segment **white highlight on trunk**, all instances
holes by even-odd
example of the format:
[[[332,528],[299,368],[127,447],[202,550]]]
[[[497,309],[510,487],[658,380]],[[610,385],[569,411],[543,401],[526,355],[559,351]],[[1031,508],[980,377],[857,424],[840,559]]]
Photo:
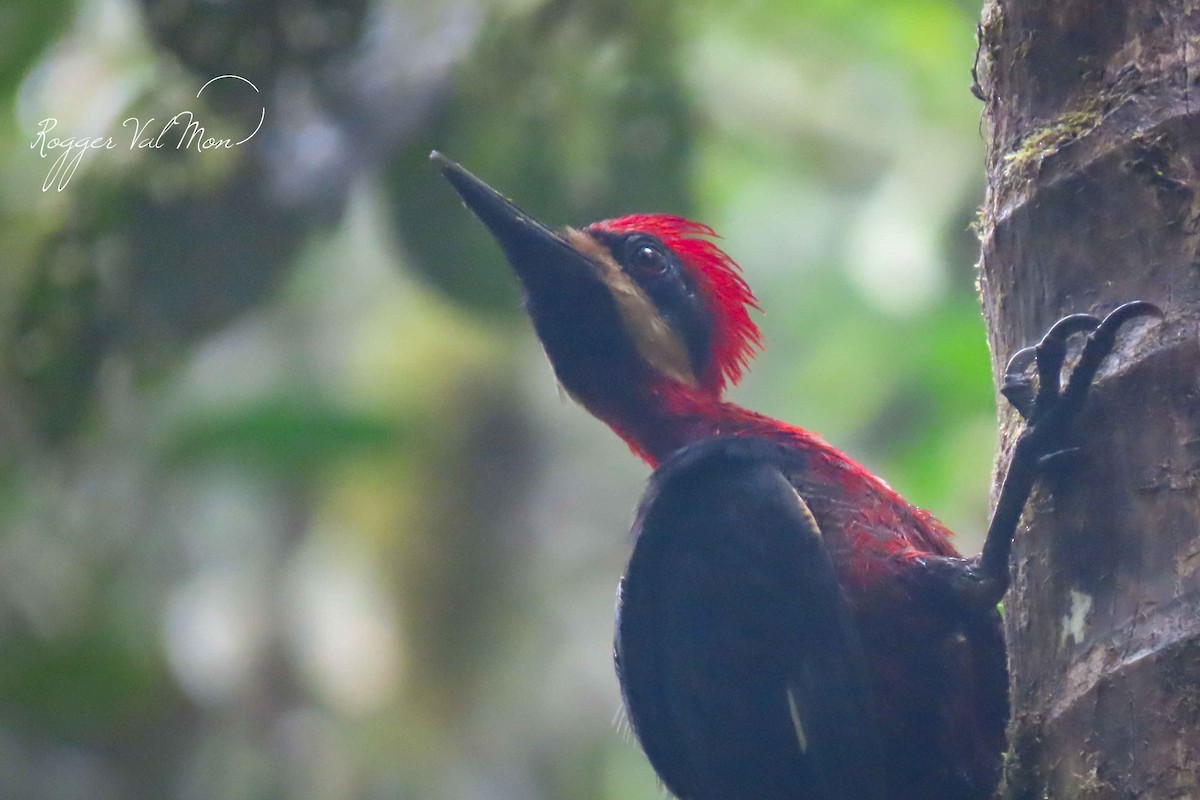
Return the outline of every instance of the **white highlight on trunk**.
[[[1082,641],[1087,617],[1093,605],[1093,598],[1088,594],[1071,589],[1070,594],[1071,605],[1069,613],[1063,616],[1060,644],[1065,646],[1070,638],[1075,644]]]

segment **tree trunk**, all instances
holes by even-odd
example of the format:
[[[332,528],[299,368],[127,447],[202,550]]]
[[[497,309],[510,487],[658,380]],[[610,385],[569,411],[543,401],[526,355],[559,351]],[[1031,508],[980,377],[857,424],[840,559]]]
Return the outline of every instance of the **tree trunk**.
[[[1068,470],[1040,479],[1018,534],[1013,562],[1014,584],[1006,600],[1013,712],[1004,790],[1005,798],[1200,798],[1200,305],[1200,210],[1195,191],[1200,175],[1200,95],[1190,91],[1200,76],[1200,9],[1183,0],[986,0],[980,32],[977,93],[985,99],[989,189],[981,215],[981,289],[996,377],[1013,351],[1034,341],[1054,319],[1073,311],[1105,312],[1120,302],[1144,298],[1164,308],[1166,321],[1130,324],[1100,375],[1074,432],[1084,457]],[[1004,468],[1020,422],[1003,403]]]

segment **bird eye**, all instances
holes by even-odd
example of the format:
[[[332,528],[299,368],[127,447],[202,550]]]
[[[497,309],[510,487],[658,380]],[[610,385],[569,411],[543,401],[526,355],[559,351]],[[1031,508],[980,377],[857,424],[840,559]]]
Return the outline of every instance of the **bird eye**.
[[[664,255],[656,248],[650,245],[642,245],[634,250],[631,260],[634,267],[643,273],[658,274],[665,272],[667,267]]]

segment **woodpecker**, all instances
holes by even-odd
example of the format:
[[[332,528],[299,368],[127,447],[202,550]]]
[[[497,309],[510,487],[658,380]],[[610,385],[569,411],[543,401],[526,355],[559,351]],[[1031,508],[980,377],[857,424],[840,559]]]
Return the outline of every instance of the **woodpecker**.
[[[952,545],[949,530],[859,464],[812,433],[723,400],[762,343],[751,313],[760,307],[735,262],[715,244],[712,228],[677,216],[642,213],[554,232],[457,164],[434,152],[430,158],[500,245],[524,289],[526,308],[562,388],[655,469],[633,522],[633,551],[619,589],[614,658],[628,717],[644,752],[666,788],[681,800],[982,800],[997,785],[1009,711],[1005,645],[998,605],[1008,587],[1011,542],[1028,495],[1045,463],[1069,452],[1067,433],[1094,376],[1126,321],[1161,312],[1149,302],[1127,302],[1104,317],[1073,313],[1053,325],[1037,345],[1016,352],[1008,365],[1003,392],[1025,419],[980,556],[965,558]],[[1070,336],[1088,334],[1065,386],[1060,378]]]

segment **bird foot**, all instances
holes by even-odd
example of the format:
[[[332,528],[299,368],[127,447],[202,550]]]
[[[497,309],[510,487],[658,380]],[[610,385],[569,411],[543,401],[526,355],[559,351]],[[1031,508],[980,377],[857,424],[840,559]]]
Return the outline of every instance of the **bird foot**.
[[[1017,441],[1012,460],[1002,485],[981,555],[975,563],[974,575],[981,589],[976,594],[986,602],[998,601],[1008,587],[1008,562],[1013,537],[1023,509],[1038,475],[1051,471],[1065,470],[1078,463],[1081,457],[1079,449],[1065,445],[1066,435],[1102,362],[1112,351],[1118,330],[1129,321],[1139,317],[1163,317],[1159,307],[1144,301],[1134,301],[1118,307],[1102,319],[1088,314],[1073,314],[1057,321],[1036,345],[1019,350],[1008,362],[1001,392],[1026,420],[1026,426]],[[1076,364],[1062,388],[1062,371],[1069,338],[1085,331],[1088,335]],[[1028,374],[1031,367],[1035,367],[1036,381]]]
[[[1144,316],[1163,317],[1162,311],[1154,304],[1143,301],[1134,301],[1119,306],[1102,319],[1089,314],[1074,314],[1066,316],[1054,323],[1037,344],[1017,351],[1008,362],[1000,391],[1032,428],[1049,423],[1051,427],[1065,428],[1078,410],[1101,364],[1113,349],[1117,332],[1127,321]],[[1067,352],[1067,342],[1073,335],[1084,332],[1089,334],[1077,363],[1069,378],[1065,389],[1061,388],[1061,375]],[[1039,460],[1053,455],[1053,451],[1048,450],[1037,455]],[[1029,374],[1031,365],[1036,368],[1036,393],[1033,377]]]

